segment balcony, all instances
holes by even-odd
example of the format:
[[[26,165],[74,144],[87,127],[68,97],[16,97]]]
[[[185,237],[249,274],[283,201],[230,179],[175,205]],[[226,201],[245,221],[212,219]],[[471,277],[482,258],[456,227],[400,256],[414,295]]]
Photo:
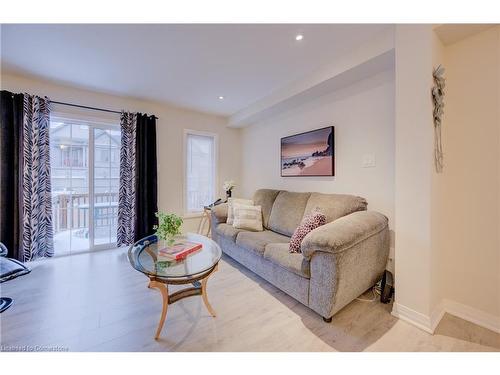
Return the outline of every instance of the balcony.
[[[85,251],[92,247],[90,235],[90,221],[89,217],[90,205],[89,194],[85,193],[57,192],[53,194],[52,201],[54,236],[55,255],[61,255],[68,254],[72,251]],[[100,245],[112,243],[116,242],[116,236],[118,205],[118,192],[110,193],[94,193],[94,247]]]

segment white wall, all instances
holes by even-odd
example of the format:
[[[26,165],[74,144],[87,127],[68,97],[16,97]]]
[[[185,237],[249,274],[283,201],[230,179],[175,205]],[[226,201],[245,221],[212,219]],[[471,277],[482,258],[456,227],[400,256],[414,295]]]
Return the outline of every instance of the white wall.
[[[223,181],[229,179],[240,181],[240,129],[226,128],[227,119],[223,117],[181,108],[164,103],[140,100],[84,90],[60,84],[2,72],[1,81],[1,88],[14,92],[24,92],[40,95],[45,95],[55,100],[90,106],[120,110],[124,109],[130,111],[146,112],[157,116],[157,134],[159,209],[183,214],[183,129],[187,128],[215,133],[219,135],[219,173],[217,186],[221,187]],[[115,119],[119,124],[119,115],[60,106],[55,105],[54,111],[66,113],[71,116],[81,116],[105,119]],[[199,218],[185,220],[184,231],[196,230]]]
[[[500,316],[500,242],[499,238],[500,208],[500,97],[499,93],[500,57],[500,27],[495,27],[445,47],[446,87],[443,135],[445,166],[443,173],[437,177],[441,186],[440,195],[435,203],[439,208],[436,232],[436,247],[439,252],[440,282],[443,298],[477,309],[480,315]]]
[[[395,314],[404,319],[410,316],[416,324],[424,328],[429,325],[428,318],[432,309],[431,300],[432,255],[431,250],[431,191],[433,135],[431,94],[433,55],[432,46],[432,25],[397,25],[396,30],[396,83],[395,128],[396,135],[395,202],[396,217],[395,230],[395,301],[394,308]]]
[[[500,63],[497,65],[498,71],[497,83],[498,91],[497,102],[498,128],[499,128],[498,135],[498,143],[500,146]],[[500,244],[500,198],[498,201],[498,218],[497,229],[498,243]],[[497,61],[500,62],[500,29],[500,25],[497,29],[499,36],[497,42]],[[500,279],[499,282],[497,292],[498,303],[500,306]],[[500,254],[497,258],[498,273],[500,276]],[[498,179],[499,190],[500,192],[500,162],[498,165],[498,171],[499,181]],[[500,313],[498,313],[497,316],[500,321]],[[500,252],[500,245],[498,251]]]
[[[487,30],[448,46],[443,45],[438,39],[431,25],[398,25],[396,29],[396,162],[395,184],[396,240],[395,246],[396,294],[394,313],[431,333],[445,311],[500,332],[500,248],[499,233],[500,159],[499,74],[500,70],[499,27]],[[433,84],[431,72],[439,63],[446,67],[445,110],[443,127],[444,171],[440,174],[435,172],[433,156],[434,139],[430,90]]]
[[[394,215],[394,75],[392,71],[387,71],[365,80],[305,103],[294,109],[264,120],[243,129],[242,140],[243,153],[242,162],[242,194],[250,198],[255,190],[261,188],[274,188],[295,191],[312,191],[329,193],[334,192],[360,195],[367,199],[369,209],[379,211],[388,216],[392,227]],[[335,177],[280,177],[280,138],[286,136],[327,126],[335,125]],[[362,168],[363,154],[374,154],[376,158],[376,168]]]
[[[448,213],[442,209],[442,196],[447,194],[449,188],[446,185],[442,177],[443,173],[436,173],[434,154],[432,154],[432,160],[430,168],[432,172],[431,179],[431,242],[432,246],[431,253],[431,277],[430,282],[431,292],[430,299],[431,317],[439,306],[444,297],[444,292],[441,281],[443,273],[442,260],[442,251],[440,250],[439,239],[441,235],[440,225],[447,220]],[[431,34],[432,66],[432,70],[440,65],[446,66],[445,53],[445,47],[436,33],[434,28]],[[434,123],[432,117],[430,126],[433,131]],[[433,143],[434,141],[434,132],[433,134]]]

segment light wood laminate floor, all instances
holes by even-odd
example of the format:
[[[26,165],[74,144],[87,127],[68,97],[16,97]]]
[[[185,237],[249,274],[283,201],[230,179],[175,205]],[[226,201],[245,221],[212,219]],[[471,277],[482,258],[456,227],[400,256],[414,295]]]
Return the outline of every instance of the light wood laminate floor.
[[[33,262],[31,274],[0,284],[1,295],[14,298],[14,305],[0,316],[0,348],[5,351],[27,346],[49,349],[67,349],[71,351],[500,351],[500,335],[477,326],[450,315],[445,316],[434,335],[430,335],[390,315],[391,306],[375,302],[354,301],[335,316],[330,324],[324,323],[321,317],[226,256],[221,260],[218,272],[211,276],[208,282],[208,297],[217,314],[216,319],[210,316],[200,297],[189,298],[170,305],[161,338],[157,341],[153,339],[162,306],[160,292],[147,288],[148,279],[129,265],[125,248],[89,254],[84,254]]]

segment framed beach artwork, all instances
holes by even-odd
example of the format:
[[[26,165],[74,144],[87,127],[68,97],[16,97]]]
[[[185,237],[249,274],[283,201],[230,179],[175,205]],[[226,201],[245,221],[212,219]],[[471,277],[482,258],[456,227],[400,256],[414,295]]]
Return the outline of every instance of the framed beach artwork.
[[[287,177],[316,176],[334,176],[334,126],[327,127],[281,138],[281,177]]]

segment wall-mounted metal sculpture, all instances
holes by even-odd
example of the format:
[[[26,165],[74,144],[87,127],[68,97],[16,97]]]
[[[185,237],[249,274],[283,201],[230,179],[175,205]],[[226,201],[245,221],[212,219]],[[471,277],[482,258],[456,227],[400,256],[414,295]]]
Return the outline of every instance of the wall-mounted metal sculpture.
[[[441,173],[443,169],[443,153],[441,135],[441,129],[444,104],[444,97],[445,79],[443,76],[445,70],[440,64],[433,72],[434,85],[432,89],[432,96],[434,107],[433,116],[435,139],[434,155],[436,172]]]

